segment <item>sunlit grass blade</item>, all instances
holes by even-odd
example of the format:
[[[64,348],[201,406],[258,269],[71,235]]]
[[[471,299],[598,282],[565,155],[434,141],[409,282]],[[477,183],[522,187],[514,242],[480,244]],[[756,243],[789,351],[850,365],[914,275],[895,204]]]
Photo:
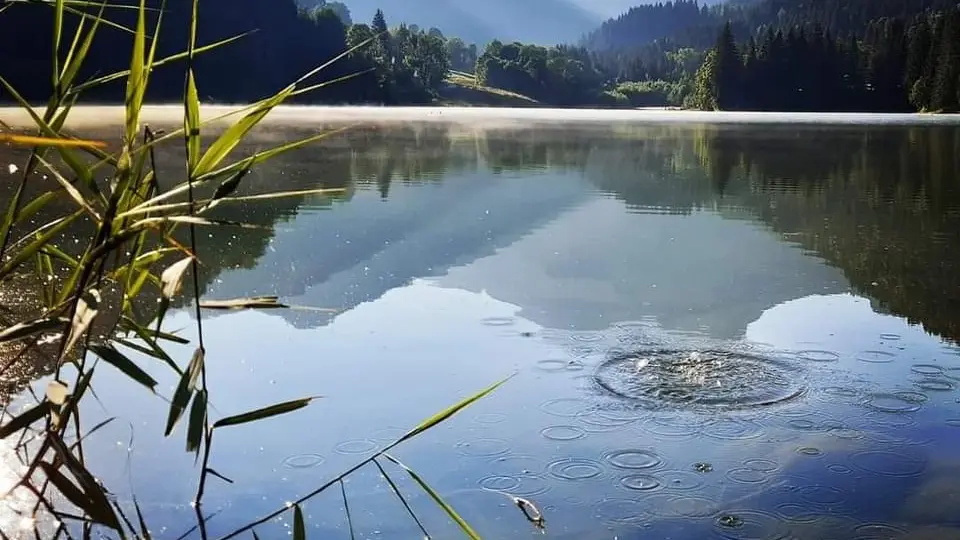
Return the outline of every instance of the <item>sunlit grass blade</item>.
[[[201,389],[195,393],[192,404],[188,422],[188,426],[186,440],[186,451],[194,453],[199,457],[200,444],[201,446],[207,415],[207,393],[205,389]]]
[[[243,424],[260,420],[292,412],[308,406],[317,396],[313,397],[305,398],[281,403],[252,411],[220,419],[212,424],[213,429]]]
[[[42,134],[48,137],[56,139],[62,138],[58,132],[43,118],[36,111],[10,83],[0,75],[0,83],[13,98],[22,109],[27,112]],[[91,182],[91,172],[68,147],[58,146],[60,154],[66,163],[82,182],[86,184]],[[29,169],[24,171],[25,175],[31,172]]]
[[[164,270],[160,277],[161,283],[161,295],[158,306],[156,331],[159,332],[162,324],[163,319],[173,297],[180,292],[186,270],[191,267],[192,257],[187,257],[175,263],[174,263]]]
[[[423,534],[425,539],[428,540],[431,538],[425,527],[413,510],[406,499],[400,491],[398,487],[380,463],[378,459],[374,459],[373,461],[388,484],[392,491],[400,501],[408,513],[420,529]]]
[[[52,83],[55,93],[59,94],[60,85],[59,72],[59,54],[62,35],[64,7],[64,0],[55,0],[54,11],[54,23],[52,39],[53,39],[52,54]]]
[[[260,102],[256,108],[223,132],[217,140],[213,142],[200,159],[191,173],[191,177],[198,179],[218,166],[232,151],[252,129],[258,125],[274,108],[284,102],[294,90],[294,86],[289,86],[275,95]]]
[[[111,345],[107,345],[92,345],[89,347],[91,351],[98,355],[101,359],[115,367],[133,380],[143,385],[154,392],[157,382],[131,360],[121,353]]]
[[[456,511],[452,506],[448,503],[415,472],[390,454],[384,454],[384,457],[392,462],[407,472],[423,491],[428,494],[441,509],[460,527],[461,531],[473,540],[480,540],[480,536]]]
[[[50,410],[50,404],[45,401],[37,405],[26,410],[13,418],[8,422],[0,427],[0,439],[4,439],[27,428],[36,422],[46,417]]]
[[[99,28],[100,24],[103,19],[104,10],[109,3],[105,0],[100,5],[99,11],[90,28],[86,33],[78,49],[77,47],[78,39],[75,39],[70,51],[67,57],[64,68],[60,76],[61,91],[70,87],[88,53]],[[85,19],[81,18],[81,23],[77,29],[76,38],[80,37]]]
[[[370,44],[376,37],[376,35],[344,51],[338,55],[308,72],[303,75],[294,82],[294,86],[296,86],[312,77],[314,75],[333,64],[362,48]]]
[[[54,191],[48,191],[38,196],[22,207],[16,215],[15,223],[18,223],[30,218],[58,196],[58,193]],[[4,229],[8,226],[5,224]]]
[[[173,215],[164,217],[148,218],[143,219],[136,222],[132,225],[132,229],[139,230],[144,228],[166,224],[179,223],[207,226],[229,226],[247,229],[264,230],[269,230],[271,227],[240,222],[224,220],[216,220],[197,216],[181,215]]]
[[[291,96],[297,96],[315,91],[321,88],[348,81],[365,74],[375,71],[375,68],[370,68],[343,76],[304,87],[298,88]]]
[[[98,290],[94,289],[90,289],[82,294],[77,304],[65,346],[58,361],[58,365],[69,353],[80,338],[88,329],[99,312],[101,296]]]
[[[200,156],[200,122],[199,101],[198,92],[195,79],[192,68],[187,70],[186,90],[184,98],[185,103],[184,112],[184,132],[186,136],[187,159],[188,171],[192,171],[196,169]]]
[[[300,504],[295,504],[293,509],[294,515],[293,540],[306,540],[306,529],[302,510]]]
[[[91,88],[126,78],[131,74],[129,69],[101,76],[82,83],[72,88],[70,92],[76,94],[81,93]],[[245,37],[254,32],[247,32],[206,45],[198,47],[194,50],[194,54],[199,54],[210,51],[229,44]],[[187,51],[168,56],[154,62],[152,67],[156,68],[168,64],[186,59],[188,55]]]
[[[48,137],[8,134],[0,134],[0,142],[6,142],[17,145],[44,147],[81,147],[102,148],[107,146],[106,142],[100,141],[77,139],[69,139]]]
[[[176,389],[172,398],[169,411],[164,435],[169,436],[186,409],[189,403],[197,382],[202,371],[205,357],[203,349],[197,348],[194,353],[190,363],[184,372]]]
[[[295,141],[288,143],[263,151],[258,152],[244,159],[219,169],[210,171],[197,177],[197,180],[204,181],[214,178],[250,169],[257,164],[267,160],[272,159],[280,155],[341,133],[354,127],[357,124],[354,124],[320,133]]]
[[[18,323],[0,330],[0,343],[14,341],[34,336],[46,332],[62,329],[66,319],[59,317],[47,317]]]
[[[57,181],[68,195],[83,209],[91,216],[98,225],[103,221],[99,214],[88,202],[76,187],[71,184],[57,169],[41,157],[37,156],[39,162]]]
[[[132,55],[125,97],[125,140],[127,145],[131,145],[134,138],[139,130],[139,121],[147,78],[147,74],[145,70],[145,42],[146,38],[145,11],[145,0],[140,0],[133,46]]]
[[[471,396],[466,398],[429,418],[397,440],[392,446],[396,445],[415,437],[445,421],[464,409],[493,392],[514,376],[512,375]]]
[[[41,233],[35,234],[33,241],[26,245],[8,260],[4,264],[0,269],[0,281],[5,279],[25,261],[31,258],[55,237],[72,224],[72,222],[84,214],[84,210],[79,210],[73,214],[57,220],[45,230]]]
[[[262,297],[256,297],[225,300],[206,300],[200,302],[200,307],[205,309],[228,310],[255,309],[274,309],[287,308],[288,306],[279,302],[278,297],[272,296],[264,296]]]

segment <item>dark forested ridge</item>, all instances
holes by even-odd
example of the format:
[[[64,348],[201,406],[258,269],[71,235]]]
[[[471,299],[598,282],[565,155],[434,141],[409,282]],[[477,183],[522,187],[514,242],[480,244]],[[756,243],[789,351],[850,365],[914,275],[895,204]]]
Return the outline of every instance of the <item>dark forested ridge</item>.
[[[700,109],[831,111],[957,111],[960,107],[960,21],[955,0],[733,0],[708,6],[693,0],[679,0],[635,7],[597,27],[576,44],[541,45],[507,40],[479,41],[465,25],[480,24],[491,12],[515,14],[481,24],[506,30],[518,24],[547,32],[562,20],[580,19],[574,0],[553,0],[484,4],[487,15],[460,16],[476,3],[417,0],[396,8],[400,16],[376,10],[370,18],[361,14],[378,0],[204,0],[200,2],[200,43],[205,44],[247,33],[242,39],[203,55],[196,62],[202,100],[209,102],[249,102],[273,93],[302,74],[354,47],[360,47],[319,74],[317,81],[360,75],[298,98],[305,102],[407,104],[446,102],[517,105],[640,107],[681,106]],[[0,73],[32,101],[43,102],[50,93],[51,42],[48,32],[21,30],[53,28],[50,5],[17,3],[0,13],[0,43],[8,53],[0,55]],[[103,27],[99,33],[81,79],[125,69],[133,37],[119,28]],[[168,0],[158,53],[161,58],[181,51],[186,44],[191,0]],[[183,64],[159,67],[147,98],[155,103],[180,100],[183,82]],[[86,101],[122,102],[122,81],[84,95]],[[456,9],[448,21],[452,28],[404,23],[416,5],[425,22]],[[133,26],[133,11],[107,8],[110,19],[120,25]],[[563,5],[545,20],[529,12]],[[147,0],[148,7],[158,9],[161,0]],[[500,94],[508,99],[483,99]]]

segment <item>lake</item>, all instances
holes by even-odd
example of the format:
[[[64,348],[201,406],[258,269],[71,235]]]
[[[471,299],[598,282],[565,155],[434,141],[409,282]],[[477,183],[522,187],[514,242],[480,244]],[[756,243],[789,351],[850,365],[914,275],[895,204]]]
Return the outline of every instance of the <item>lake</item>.
[[[329,187],[343,191],[221,207],[217,217],[259,224],[259,229],[198,229],[204,295],[211,300],[274,294],[297,309],[203,313],[212,404],[220,417],[300,396],[323,395],[312,406],[284,417],[217,432],[210,465],[234,484],[211,480],[204,506],[209,537],[217,538],[315,488],[445,407],[513,373],[507,384],[452,419],[391,453],[419,473],[486,538],[523,538],[538,534],[506,494],[530,499],[543,511],[549,539],[960,539],[960,392],[960,122],[934,116],[709,114],[610,111],[318,110],[290,108],[250,139],[244,153],[350,120],[361,123],[321,143],[259,167],[249,177],[244,193]],[[86,401],[85,426],[116,415],[87,445],[87,460],[126,505],[135,493],[157,538],[178,538],[193,526],[197,465],[183,450],[183,428],[163,439],[167,403],[104,366],[95,400]],[[423,535],[372,465],[351,476],[345,486],[357,538],[414,538]],[[308,538],[349,538],[340,489],[331,490],[305,504]],[[393,467],[389,471],[433,538],[455,538],[460,532],[409,478]],[[77,128],[90,136],[117,137],[95,110]],[[260,538],[274,538],[291,532],[290,513],[257,528]],[[193,310],[177,309],[164,325],[195,336]],[[162,365],[137,357],[170,396],[177,381]],[[183,163],[179,147],[159,156],[171,176]],[[15,479],[16,466],[8,449],[6,479]],[[50,374],[39,373],[30,384],[42,391]],[[184,365],[192,347],[172,348]],[[16,515],[8,511],[4,530],[16,529]],[[175,122],[160,108],[157,123]]]

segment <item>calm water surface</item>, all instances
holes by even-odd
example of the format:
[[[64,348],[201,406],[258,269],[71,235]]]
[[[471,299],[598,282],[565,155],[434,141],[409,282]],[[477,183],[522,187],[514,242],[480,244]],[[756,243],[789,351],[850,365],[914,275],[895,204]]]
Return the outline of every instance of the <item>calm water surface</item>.
[[[221,216],[269,226],[259,231],[202,231],[203,284],[210,299],[273,293],[292,305],[339,309],[335,316],[309,309],[213,314],[204,322],[213,405],[221,416],[304,395],[324,395],[315,405],[286,417],[217,433],[211,464],[235,484],[211,483],[205,506],[213,538],[314,488],[438,410],[507,375],[518,374],[494,395],[394,453],[433,484],[486,538],[525,538],[535,533],[504,493],[525,497],[542,507],[550,539],[960,539],[960,392],[960,128],[951,126],[857,125],[534,124],[478,127],[435,122],[360,128],[256,171],[249,191],[343,186],[343,193],[224,208]],[[176,538],[193,524],[194,459],[183,452],[183,433],[162,439],[165,403],[105,372],[88,415],[121,417],[100,432],[87,457],[107,471],[106,484],[135,492],[161,538]],[[418,531],[372,467],[345,484],[361,538],[415,538]],[[333,489],[305,506],[313,538],[349,538],[339,492]],[[458,530],[398,472],[396,477],[435,538],[455,538]],[[251,149],[297,135],[299,128],[274,127],[259,134]],[[290,532],[286,518],[258,529],[264,539]],[[192,327],[192,313],[180,310],[167,321],[171,329]],[[177,381],[154,368],[166,396]]]

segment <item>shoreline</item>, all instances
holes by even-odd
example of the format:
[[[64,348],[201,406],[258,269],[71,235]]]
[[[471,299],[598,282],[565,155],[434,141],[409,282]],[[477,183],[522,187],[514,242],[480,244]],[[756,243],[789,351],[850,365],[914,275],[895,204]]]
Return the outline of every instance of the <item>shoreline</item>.
[[[659,123],[809,125],[827,124],[902,125],[960,125],[960,116],[928,113],[821,113],[799,112],[702,111],[668,108],[613,109],[597,108],[545,108],[418,106],[331,106],[285,105],[273,109],[264,124],[299,126],[360,122],[374,123],[425,122],[468,123],[480,127],[488,125],[497,126],[516,124],[527,127],[532,123],[599,123],[610,124]],[[122,122],[124,107],[119,105],[74,106],[66,125],[70,129],[116,125]],[[182,121],[182,104],[155,104],[143,107],[141,122],[164,126],[178,126]],[[28,128],[34,126],[29,115],[18,106],[1,106],[0,120],[14,128]],[[241,109],[246,105],[201,105],[201,119],[208,120]],[[212,125],[234,121],[240,115],[232,115]]]

